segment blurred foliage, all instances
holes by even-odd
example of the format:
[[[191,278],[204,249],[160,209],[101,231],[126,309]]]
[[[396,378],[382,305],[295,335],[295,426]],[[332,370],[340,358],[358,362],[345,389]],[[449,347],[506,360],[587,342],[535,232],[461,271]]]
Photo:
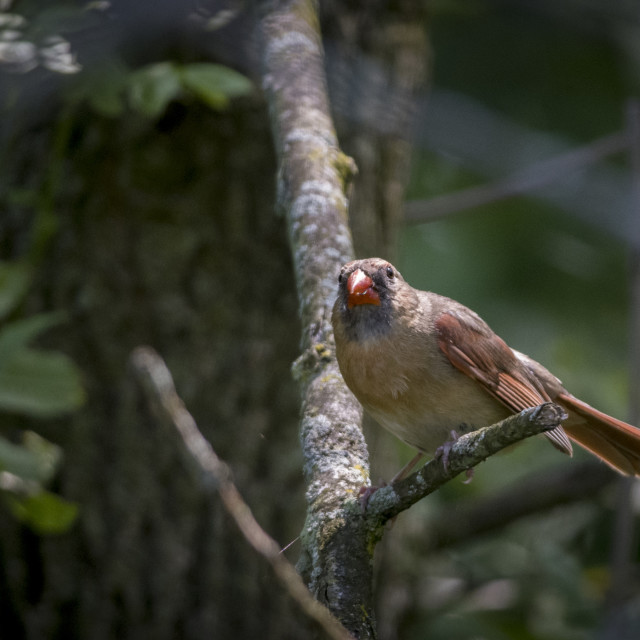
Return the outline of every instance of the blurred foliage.
[[[171,101],[190,96],[200,100],[211,108],[219,110],[228,107],[231,98],[250,94],[253,85],[246,77],[227,67],[209,63],[180,64],[173,62],[162,62],[150,64],[130,72],[122,62],[112,60],[102,64],[100,68],[89,73],[78,73],[77,83],[72,90],[71,97],[75,100],[86,100],[97,113],[110,117],[122,116],[127,106],[142,115],[151,118],[159,118]]]
[[[629,73],[629,67],[622,54],[618,30],[626,21],[622,1],[595,1],[591,7],[583,6],[583,14],[563,17],[549,15],[551,2],[540,2],[538,8],[527,9],[518,2],[499,3],[470,0],[457,5],[466,7],[466,12],[443,9],[435,15],[430,28],[430,35],[435,54],[434,81],[436,85],[461,92],[526,125],[563,134],[576,140],[587,140],[609,133],[619,127],[624,100],[637,82]],[[588,9],[593,9],[595,21],[600,10],[599,25],[585,25],[582,20],[588,16]],[[553,4],[569,6],[567,1]],[[616,22],[616,8],[620,13]]]
[[[0,410],[9,415],[20,415],[41,419],[63,416],[78,409],[86,401],[80,371],[64,353],[31,348],[30,343],[52,327],[64,322],[64,314],[56,313],[22,317],[20,308],[29,290],[40,260],[58,226],[55,210],[57,193],[61,190],[73,119],[73,109],[85,101],[100,116],[118,118],[130,110],[146,118],[158,119],[172,101],[197,100],[216,110],[228,108],[230,99],[252,93],[252,83],[243,75],[225,66],[201,62],[162,61],[130,67],[114,52],[101,52],[100,60],[88,65],[79,64],[69,39],[81,38],[93,29],[107,25],[107,12],[114,7],[109,2],[60,2],[45,5],[38,1],[0,2],[0,70],[14,75],[0,75],[0,107],[13,118],[17,117],[21,93],[33,84],[29,77],[40,68],[57,76],[62,108],[56,124],[51,158],[40,186],[32,189],[16,185],[2,185],[7,204],[37,210],[30,244],[25,258],[0,263]],[[5,503],[15,516],[39,533],[60,533],[71,527],[77,514],[77,506],[45,490],[62,458],[61,449],[31,432],[25,432],[20,445],[0,436],[0,489]],[[67,81],[60,83],[61,75],[73,75]]]
[[[18,414],[38,418],[57,417],[78,409],[84,403],[84,392],[79,371],[70,359],[62,353],[46,351],[29,347],[30,342],[65,319],[61,314],[42,314],[8,322],[7,317],[20,305],[27,293],[32,279],[32,265],[22,262],[0,263],[0,371],[0,410],[8,414]],[[17,518],[41,534],[61,533],[72,525],[77,513],[77,506],[43,489],[53,478],[63,455],[59,447],[28,430],[22,436],[22,444],[17,444],[0,435],[0,489],[4,502]]]
[[[62,321],[63,317],[59,314],[43,314],[6,324],[0,331],[0,409],[42,418],[54,417],[78,408],[85,401],[79,373],[69,358],[61,353],[41,351],[28,346],[29,342],[47,329]]]
[[[0,5],[0,69],[15,73],[28,73],[40,67],[49,71],[62,74],[73,74],[80,70],[68,38],[75,33],[95,25],[98,13],[89,6],[80,9],[76,3],[58,3],[44,8],[40,3],[28,1],[18,2],[4,0]]]
[[[0,437],[0,486],[5,504],[17,518],[38,533],[43,534],[63,533],[73,524],[78,512],[78,506],[42,488],[52,480],[63,455],[60,448],[32,432],[28,431],[23,434],[23,445],[16,445]]]
[[[607,226],[595,227],[584,223],[580,218],[529,197],[518,197],[479,207],[427,225],[408,228],[403,237],[401,264],[405,275],[414,284],[457,299],[479,312],[508,343],[540,360],[556,373],[574,393],[623,418],[626,413],[629,332],[628,321],[629,246],[606,232]],[[625,83],[629,65],[621,56],[615,30],[599,32],[576,21],[549,17],[544,8],[528,11],[516,4],[444,2],[435,5],[439,9],[429,29],[435,51],[434,84],[475,98],[513,121],[555,133],[577,144],[619,130],[624,124],[625,102],[635,83]],[[445,157],[427,149],[417,149],[407,198],[423,198],[456,191],[485,181],[482,175],[462,167],[456,158]],[[615,229],[616,211],[603,210],[601,216]]]

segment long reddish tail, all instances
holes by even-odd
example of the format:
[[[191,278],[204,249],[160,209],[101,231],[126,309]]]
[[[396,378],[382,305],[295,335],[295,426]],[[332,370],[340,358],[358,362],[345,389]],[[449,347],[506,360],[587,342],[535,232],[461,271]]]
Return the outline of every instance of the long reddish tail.
[[[568,394],[559,394],[555,400],[569,411],[569,419],[562,425],[570,438],[618,471],[626,475],[640,476],[640,429],[634,427],[597,410],[586,403]]]

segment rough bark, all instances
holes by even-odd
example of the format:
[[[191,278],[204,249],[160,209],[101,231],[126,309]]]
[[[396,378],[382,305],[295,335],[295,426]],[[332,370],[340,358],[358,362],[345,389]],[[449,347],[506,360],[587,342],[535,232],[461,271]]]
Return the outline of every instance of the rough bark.
[[[355,169],[352,162],[340,152],[329,113],[318,20],[311,1],[264,3],[261,17],[262,55],[265,67],[263,85],[267,92],[279,161],[279,205],[286,214],[297,282],[300,315],[303,327],[302,355],[295,366],[303,397],[301,432],[308,505],[307,519],[302,537],[303,550],[299,566],[312,591],[356,637],[373,637],[375,626],[372,604],[371,551],[367,548],[362,519],[355,517],[355,497],[362,484],[368,481],[368,456],[360,425],[362,410],[342,381],[333,352],[333,338],[329,319],[340,266],[354,256],[347,218],[346,187]]]

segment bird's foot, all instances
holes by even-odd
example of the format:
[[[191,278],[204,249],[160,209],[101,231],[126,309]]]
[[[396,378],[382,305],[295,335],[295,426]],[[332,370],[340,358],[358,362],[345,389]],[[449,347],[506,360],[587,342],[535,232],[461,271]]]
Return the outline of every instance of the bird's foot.
[[[434,459],[438,460],[442,459],[443,467],[447,473],[449,470],[449,455],[452,448],[455,443],[460,437],[455,430],[451,430],[450,435],[450,440],[445,441],[441,446],[437,448],[434,455]],[[465,471],[466,479],[463,483],[468,485],[472,482],[474,474],[474,468],[470,468]]]
[[[359,501],[362,513],[365,513],[370,499],[373,495],[381,487],[377,486],[368,485],[370,486],[362,486],[359,491]],[[382,486],[385,486],[385,483],[382,483]]]
[[[437,448],[434,454],[434,460],[442,460],[443,465],[444,469],[448,472],[449,468],[449,458],[450,452],[452,448],[455,443],[459,438],[458,433],[454,430],[450,430],[450,439],[445,441],[442,445]]]

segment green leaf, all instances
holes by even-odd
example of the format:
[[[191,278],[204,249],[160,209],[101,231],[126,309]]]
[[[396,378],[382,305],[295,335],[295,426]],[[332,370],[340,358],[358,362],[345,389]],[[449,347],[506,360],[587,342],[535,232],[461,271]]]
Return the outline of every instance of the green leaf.
[[[144,67],[131,74],[128,81],[128,99],[131,107],[146,116],[153,118],[160,116],[165,109],[168,103],[179,95],[182,89],[179,74],[172,63],[163,62]]]
[[[0,262],[0,319],[5,318],[22,300],[26,294],[31,283],[32,277],[32,269],[30,265],[25,262],[14,261],[10,263],[4,262]]]
[[[253,88],[250,80],[241,74],[225,66],[207,63],[194,63],[180,68],[180,76],[184,87],[193,93],[212,108],[220,110],[226,107],[230,98],[249,94]]]
[[[44,352],[24,348],[15,352],[8,358],[0,363],[0,409],[18,412],[38,417],[53,417],[76,409],[84,403],[85,395],[81,382],[79,370],[69,358],[62,353]]]
[[[9,472],[21,478],[21,479],[39,481],[40,479],[40,468],[38,456],[24,447],[13,443],[0,436],[0,470]]]
[[[14,352],[27,346],[28,343],[40,334],[63,321],[65,318],[66,314],[62,312],[51,312],[53,313],[41,314],[34,316],[5,325],[0,331],[0,363],[7,358]]]
[[[108,117],[117,117],[123,114],[124,108],[124,103],[121,97],[121,93],[124,83],[121,85],[112,84],[105,82],[94,87],[87,97],[90,105],[98,114]]]
[[[22,480],[45,483],[51,480],[59,464],[62,454],[61,448],[31,431],[24,433],[24,445],[15,444],[0,436],[0,470],[9,472]]]
[[[71,527],[78,514],[78,506],[52,493],[45,491],[22,498],[10,495],[6,496],[10,509],[18,519],[40,534],[56,534],[63,533]]]
[[[86,100],[93,109],[101,115],[108,117],[116,117],[122,114],[124,110],[123,94],[128,78],[129,71],[125,65],[116,59],[108,59],[100,65],[93,66],[88,70],[82,71],[76,76],[76,80],[70,92],[70,98],[77,101]]]
[[[62,459],[62,449],[53,443],[32,431],[25,431],[23,438],[24,449],[37,458],[38,468],[38,480],[44,484],[50,481],[53,477]]]
[[[76,518],[78,509],[76,505],[42,489],[41,484],[51,480],[60,462],[62,451],[58,446],[32,432],[25,432],[24,437],[24,446],[17,445],[0,437],[0,471],[11,473],[2,476],[2,492],[9,507],[17,518],[39,533],[44,534],[60,533],[66,531]]]

